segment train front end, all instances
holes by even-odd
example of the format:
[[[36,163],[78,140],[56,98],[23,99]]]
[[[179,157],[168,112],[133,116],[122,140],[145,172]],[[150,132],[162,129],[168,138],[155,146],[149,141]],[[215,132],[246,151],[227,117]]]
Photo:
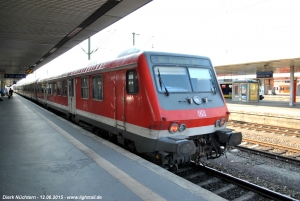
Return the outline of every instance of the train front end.
[[[156,159],[160,164],[171,166],[190,162],[191,160],[199,163],[202,157],[209,159],[217,158],[223,155],[227,147],[239,145],[242,140],[242,134],[226,128],[229,117],[229,112],[217,81],[216,73],[209,58],[189,55],[158,53],[150,52],[146,54],[149,69],[153,80],[153,87],[155,90],[159,112],[159,119],[160,127],[158,140],[156,146]]]

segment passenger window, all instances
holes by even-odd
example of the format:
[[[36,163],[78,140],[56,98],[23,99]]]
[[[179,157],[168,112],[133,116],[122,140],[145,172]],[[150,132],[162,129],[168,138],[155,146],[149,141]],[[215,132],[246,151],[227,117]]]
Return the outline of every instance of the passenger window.
[[[56,83],[53,83],[53,95],[56,95],[57,85]]]
[[[48,84],[48,94],[51,94],[52,92],[52,84],[50,84],[52,83]]]
[[[136,70],[129,70],[128,72],[127,70],[126,79],[126,92],[129,94],[137,94],[139,91],[138,79]]]
[[[84,77],[86,78],[81,78],[81,97],[87,99],[89,98],[89,82],[88,77]]]
[[[60,97],[61,93],[61,82],[57,82],[57,95],[59,95]]]
[[[103,82],[102,75],[98,75],[100,76],[94,76],[92,79],[92,87],[93,95],[93,99],[98,100],[103,100]]]
[[[62,85],[62,94],[63,96],[67,96],[67,80],[63,80]]]

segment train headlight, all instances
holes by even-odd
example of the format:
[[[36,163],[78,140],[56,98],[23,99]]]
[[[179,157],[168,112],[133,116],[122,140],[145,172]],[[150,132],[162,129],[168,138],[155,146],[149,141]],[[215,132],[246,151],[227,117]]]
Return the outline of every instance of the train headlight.
[[[169,132],[173,134],[174,133],[178,131],[179,129],[179,128],[178,124],[174,123],[170,125],[172,126],[169,127]]]
[[[225,118],[222,118],[219,123],[219,126],[222,127],[225,123],[226,122]]]
[[[181,132],[185,130],[186,129],[186,125],[185,124],[181,124],[179,127],[179,131]]]
[[[215,124],[215,127],[221,127],[225,124],[226,120],[225,118],[220,119],[222,120],[217,120]]]

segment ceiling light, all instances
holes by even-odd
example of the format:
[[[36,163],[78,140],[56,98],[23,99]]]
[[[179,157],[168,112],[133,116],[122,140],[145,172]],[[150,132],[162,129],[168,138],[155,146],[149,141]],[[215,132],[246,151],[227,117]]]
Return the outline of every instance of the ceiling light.
[[[56,51],[57,49],[58,48],[54,48],[50,50],[49,53],[52,53]]]
[[[83,29],[84,28],[78,27],[76,28],[69,34],[68,35],[69,38],[73,37],[75,35]]]

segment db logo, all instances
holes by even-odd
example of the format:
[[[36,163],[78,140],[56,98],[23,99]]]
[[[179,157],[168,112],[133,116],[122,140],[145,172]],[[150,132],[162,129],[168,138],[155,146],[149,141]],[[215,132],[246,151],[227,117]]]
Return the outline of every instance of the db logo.
[[[201,117],[206,117],[206,113],[205,110],[198,110],[198,116]]]

